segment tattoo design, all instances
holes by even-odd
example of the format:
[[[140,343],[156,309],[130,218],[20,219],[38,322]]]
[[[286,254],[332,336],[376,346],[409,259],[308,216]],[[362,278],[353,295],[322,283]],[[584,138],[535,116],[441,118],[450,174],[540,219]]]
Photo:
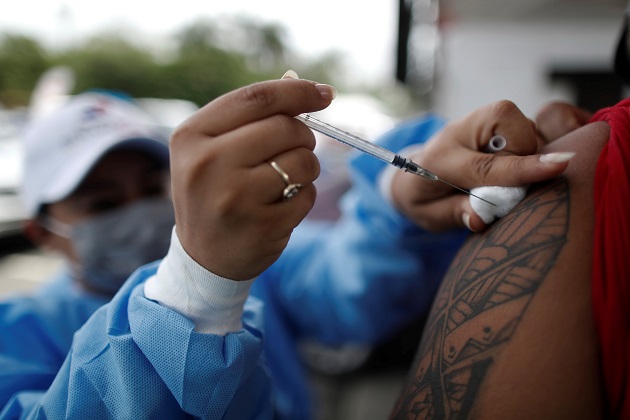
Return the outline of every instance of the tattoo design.
[[[410,378],[392,416],[397,419],[446,419],[467,418],[487,371],[492,368],[493,361],[512,336],[536,291],[554,264],[566,240],[569,220],[569,194],[567,180],[561,179],[531,190],[527,198],[484,234],[472,237],[461,250],[452,264],[437,295],[418,350]]]

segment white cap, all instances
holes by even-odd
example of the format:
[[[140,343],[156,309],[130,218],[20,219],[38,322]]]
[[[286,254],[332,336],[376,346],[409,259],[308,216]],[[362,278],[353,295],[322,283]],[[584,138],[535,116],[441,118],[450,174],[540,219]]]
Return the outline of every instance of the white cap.
[[[113,149],[127,148],[145,151],[168,164],[168,144],[146,113],[131,102],[108,94],[88,92],[75,96],[57,109],[34,121],[26,131],[24,139],[24,161],[21,194],[25,209],[29,216],[34,216],[42,204],[56,202],[70,195],[101,157]]]

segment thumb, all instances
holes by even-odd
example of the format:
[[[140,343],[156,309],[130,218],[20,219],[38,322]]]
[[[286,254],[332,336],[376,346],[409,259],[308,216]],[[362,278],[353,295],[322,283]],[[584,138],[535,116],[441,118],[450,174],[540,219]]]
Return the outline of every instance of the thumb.
[[[453,164],[457,167],[465,169],[458,171],[457,179],[446,180],[469,189],[475,187],[488,185],[495,186],[519,186],[539,182],[553,178],[564,172],[568,166],[571,159],[576,155],[572,152],[566,152],[521,156],[510,155],[506,156],[500,156],[493,154],[486,154],[473,151],[469,151],[461,154]]]

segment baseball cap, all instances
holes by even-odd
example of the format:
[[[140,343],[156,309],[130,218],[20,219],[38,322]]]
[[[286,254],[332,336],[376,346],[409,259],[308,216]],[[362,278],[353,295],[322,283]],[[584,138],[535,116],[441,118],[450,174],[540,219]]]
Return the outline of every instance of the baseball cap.
[[[106,154],[114,149],[132,149],[145,152],[168,166],[168,143],[149,116],[139,107],[128,100],[97,92],[87,92],[73,97],[58,108],[32,122],[25,131],[24,142],[24,154],[22,183],[20,192],[25,209],[29,216],[35,216],[42,204],[53,203],[69,196],[100,159]]]

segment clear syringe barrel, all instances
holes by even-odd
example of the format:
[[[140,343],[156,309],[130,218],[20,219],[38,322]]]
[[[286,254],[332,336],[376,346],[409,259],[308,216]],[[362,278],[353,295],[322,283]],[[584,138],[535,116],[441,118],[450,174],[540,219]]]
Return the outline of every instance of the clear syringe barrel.
[[[307,114],[300,114],[295,117],[310,128],[357,149],[404,170],[434,181],[438,180],[437,176],[414,162],[382,147],[323,122]]]
[[[433,181],[440,181],[454,188],[471,195],[496,207],[496,205],[461,188],[439,178],[438,176],[409,159],[396,154],[386,149],[368,141],[339,129],[329,124],[323,122],[307,114],[301,114],[294,117],[313,130],[319,132],[379,159],[402,169],[406,171]]]
[[[392,152],[375,144],[323,122],[307,114],[301,114],[294,117],[301,121],[310,128],[335,139],[341,142],[371,155],[388,163],[393,164],[397,160],[398,156]]]

